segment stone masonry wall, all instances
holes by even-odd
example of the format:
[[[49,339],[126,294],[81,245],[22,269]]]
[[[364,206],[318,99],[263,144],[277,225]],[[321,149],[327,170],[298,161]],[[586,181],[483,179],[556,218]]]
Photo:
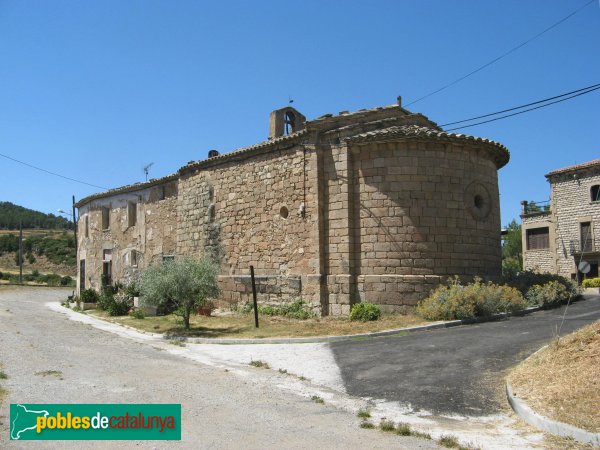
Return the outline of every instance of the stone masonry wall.
[[[86,288],[100,289],[104,249],[112,251],[112,280],[126,283],[139,271],[147,267],[153,262],[161,260],[163,255],[174,255],[176,250],[177,196],[177,181],[171,181],[162,185],[151,187],[137,191],[94,200],[79,209],[78,234],[78,261],[86,260]],[[136,204],[136,225],[129,226],[127,209],[130,202]],[[102,210],[105,206],[110,209],[109,229],[102,229]],[[136,250],[137,264],[133,264],[131,252]],[[78,292],[80,287],[78,278]]]
[[[314,153],[299,145],[266,153],[210,165],[193,173],[182,174],[179,186],[179,220],[177,232],[178,255],[197,257],[208,253],[219,258],[221,265],[220,283],[223,292],[222,300],[227,303],[245,302],[251,300],[251,287],[249,281],[249,266],[254,265],[259,281],[258,285],[259,299],[264,302],[289,301],[302,297],[316,308],[320,308],[319,285],[318,205],[316,194],[316,159]]]
[[[555,273],[556,269],[556,257],[555,246],[556,242],[555,235],[555,228],[552,213],[536,213],[529,215],[522,215],[523,266],[524,270],[531,270],[540,273]],[[541,227],[548,227],[550,236],[549,249],[527,249],[527,240],[526,235],[528,229],[538,228]]]
[[[474,146],[463,146],[447,143],[409,141],[405,142],[373,143],[356,147],[352,153],[356,183],[354,190],[356,245],[359,255],[356,268],[359,295],[362,300],[377,303],[390,310],[401,310],[413,306],[447,276],[459,275],[467,277],[500,275],[501,255],[499,234],[500,218],[498,199],[497,168],[486,152]]]
[[[600,184],[600,174],[596,167],[595,173],[591,171],[574,177],[571,173],[550,178],[552,185],[552,209],[554,213],[556,222],[556,235],[557,273],[569,278],[576,273],[576,269],[579,257],[576,262],[570,251],[570,241],[580,241],[580,222],[592,222],[592,239],[596,246],[594,254],[585,255],[585,259],[589,262],[598,262],[600,258],[598,252],[600,248],[597,243],[600,238],[600,202],[592,202],[590,195],[591,186]]]

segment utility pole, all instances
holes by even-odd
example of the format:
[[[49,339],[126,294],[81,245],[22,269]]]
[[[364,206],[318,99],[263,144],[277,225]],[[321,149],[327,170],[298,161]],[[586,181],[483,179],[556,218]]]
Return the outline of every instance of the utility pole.
[[[78,248],[77,231],[77,222],[76,218],[75,197],[73,194],[72,199],[72,212],[73,222],[74,230],[73,228],[74,233],[75,243],[76,255],[77,253]]]
[[[22,225],[22,221],[20,221],[19,245],[19,269],[20,267],[19,276],[19,282],[22,286],[23,282],[23,240]]]

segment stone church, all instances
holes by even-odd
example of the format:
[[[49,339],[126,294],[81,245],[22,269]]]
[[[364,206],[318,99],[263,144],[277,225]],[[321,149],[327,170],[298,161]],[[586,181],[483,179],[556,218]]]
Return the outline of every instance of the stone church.
[[[398,105],[325,115],[310,121],[291,106],[271,112],[268,140],[223,154],[211,149],[206,160],[189,162],[172,175],[91,195],[79,201],[78,242],[79,277],[77,289],[98,288],[104,283],[125,282],[145,267],[169,259],[210,254],[220,261],[221,306],[251,299],[249,265],[255,266],[260,302],[280,302],[302,298],[323,315],[347,314],[353,303],[364,301],[380,304],[384,311],[402,311],[413,306],[448,276],[499,276],[501,268],[499,193],[497,171],[509,161],[509,153],[503,145],[486,139],[445,132],[421,113],[413,113]]]

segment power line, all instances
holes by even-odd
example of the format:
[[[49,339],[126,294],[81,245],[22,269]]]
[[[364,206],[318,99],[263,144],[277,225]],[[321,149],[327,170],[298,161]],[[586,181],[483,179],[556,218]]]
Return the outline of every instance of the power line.
[[[459,129],[467,128],[483,124],[500,120],[506,118],[522,114],[528,112],[546,107],[558,103],[572,99],[579,96],[587,94],[596,90],[600,89],[600,85],[596,85],[596,87],[586,90],[586,91],[575,94],[568,97],[538,106],[521,111],[491,119],[463,126],[451,128],[444,131],[451,131]],[[513,108],[509,110],[519,109],[526,106],[524,106]],[[492,113],[485,116],[489,116],[498,114],[500,113]]]
[[[96,185],[79,180],[62,175],[30,164],[0,153],[0,156],[26,166],[46,173],[55,176],[71,181],[82,184],[97,188],[104,190],[107,190],[108,188]]]
[[[452,122],[447,123],[440,125],[442,127],[467,122],[503,113],[508,112],[515,110],[542,103],[552,100],[570,95],[579,92],[588,90],[592,88],[600,87],[600,83],[566,93],[541,100],[526,104],[516,107],[503,110],[496,112],[458,121]]]
[[[579,8],[534,36],[514,47],[497,57],[477,68],[465,75],[421,97],[405,105],[407,107],[442,91],[477,73],[487,67],[502,59],[541,36],[567,20],[596,0],[590,0]]]

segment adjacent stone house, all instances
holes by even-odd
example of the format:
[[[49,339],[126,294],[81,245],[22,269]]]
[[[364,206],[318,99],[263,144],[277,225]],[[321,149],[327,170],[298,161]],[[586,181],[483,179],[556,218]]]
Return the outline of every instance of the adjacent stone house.
[[[523,261],[525,269],[558,274],[573,279],[580,280],[585,277],[597,277],[600,257],[600,158],[589,162],[560,169],[548,173],[546,177],[551,186],[551,198],[548,208],[522,201],[522,225]],[[577,269],[582,261],[589,263],[589,271],[586,276]]]
[[[103,282],[126,281],[134,273],[162,259],[210,254],[221,263],[222,303],[245,302],[251,294],[248,266],[253,265],[258,276],[259,300],[267,302],[289,301],[301,297],[322,314],[346,314],[353,302],[366,301],[380,304],[387,311],[408,309],[449,275],[499,276],[501,264],[499,199],[497,171],[509,161],[509,153],[503,145],[484,139],[446,132],[424,116],[395,105],[350,113],[328,114],[309,121],[293,107],[281,108],[270,115],[269,140],[224,154],[211,150],[207,160],[190,162],[173,175],[93,195],[79,201],[79,287],[99,288]]]

